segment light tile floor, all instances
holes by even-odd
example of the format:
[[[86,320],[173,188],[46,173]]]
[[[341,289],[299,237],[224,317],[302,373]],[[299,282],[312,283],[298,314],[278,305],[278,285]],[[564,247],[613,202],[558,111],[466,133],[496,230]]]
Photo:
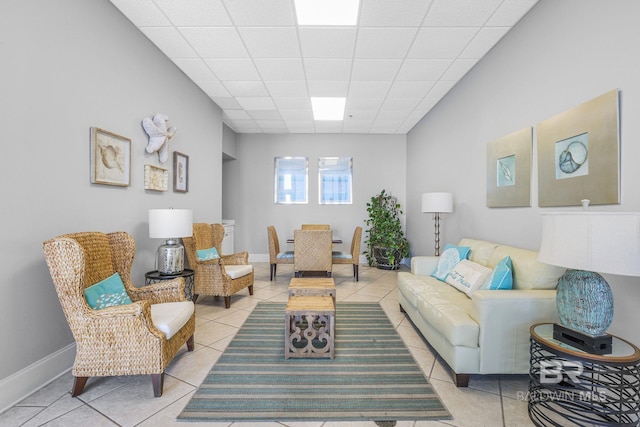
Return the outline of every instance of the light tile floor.
[[[323,427],[374,427],[374,422],[251,423],[197,423],[175,422],[176,418],[257,303],[263,300],[286,302],[288,281],[293,277],[292,266],[279,265],[277,281],[269,282],[269,264],[254,262],[255,272],[254,296],[249,296],[246,290],[232,296],[231,309],[225,309],[223,298],[201,297],[196,304],[196,316],[195,351],[190,353],[183,347],[166,371],[163,397],[153,398],[150,376],[136,376],[89,379],[84,392],[77,398],[71,398],[70,391],[73,379],[69,371],[0,415],[0,426],[61,426],[65,427],[138,426],[154,427],[171,425],[194,426],[242,427],[257,424],[261,427],[282,426]],[[456,388],[447,367],[420,335],[408,319],[399,311],[396,284],[397,272],[361,266],[359,283],[353,279],[351,265],[335,265],[333,274],[337,287],[337,301],[379,302],[454,418],[438,422],[408,421],[397,422],[398,427],[458,426],[463,427],[532,426],[527,413],[526,395],[528,384],[527,375],[498,375],[486,376],[472,375],[468,388]]]

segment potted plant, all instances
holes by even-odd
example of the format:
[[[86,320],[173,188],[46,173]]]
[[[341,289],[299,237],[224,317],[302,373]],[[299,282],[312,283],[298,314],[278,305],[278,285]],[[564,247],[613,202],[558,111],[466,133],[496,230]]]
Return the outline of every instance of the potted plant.
[[[403,213],[400,206],[395,197],[393,197],[383,189],[379,194],[371,197],[370,202],[367,203],[367,210],[369,217],[365,221],[368,228],[365,242],[368,246],[368,251],[365,252],[369,265],[374,265],[382,269],[397,269],[402,258],[409,255],[409,244],[403,232],[399,216]]]

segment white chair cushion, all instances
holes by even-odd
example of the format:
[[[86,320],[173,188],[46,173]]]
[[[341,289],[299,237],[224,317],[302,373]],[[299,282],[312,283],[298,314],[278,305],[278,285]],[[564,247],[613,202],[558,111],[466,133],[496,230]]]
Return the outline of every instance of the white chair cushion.
[[[225,265],[224,267],[227,274],[233,279],[241,277],[251,273],[253,269],[252,265]]]
[[[154,304],[151,305],[151,312],[152,320],[157,329],[165,333],[167,339],[169,339],[185,325],[193,314],[194,312],[194,304],[190,301],[179,301],[177,302],[173,302]]]

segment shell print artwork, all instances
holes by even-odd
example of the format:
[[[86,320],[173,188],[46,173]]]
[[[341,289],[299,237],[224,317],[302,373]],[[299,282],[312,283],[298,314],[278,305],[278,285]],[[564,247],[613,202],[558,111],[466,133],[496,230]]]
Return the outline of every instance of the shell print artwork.
[[[98,145],[100,152],[101,160],[103,164],[106,168],[111,169],[117,168],[124,173],[124,168],[120,154],[120,149],[111,145],[104,146],[102,145]]]
[[[586,146],[581,141],[572,141],[561,153],[558,159],[558,165],[561,171],[568,174],[573,173],[579,169],[586,161],[588,156],[588,151]]]
[[[168,145],[169,141],[175,134],[177,129],[174,127],[167,127],[168,117],[162,113],[158,113],[151,118],[143,118],[142,125],[149,137],[149,141],[146,149],[147,153],[158,152],[159,160],[163,164],[168,158]]]

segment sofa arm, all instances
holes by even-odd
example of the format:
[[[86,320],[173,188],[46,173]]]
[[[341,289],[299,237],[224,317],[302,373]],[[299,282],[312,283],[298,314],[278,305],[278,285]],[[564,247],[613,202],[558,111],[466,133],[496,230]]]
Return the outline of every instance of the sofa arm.
[[[416,256],[411,258],[411,273],[416,274],[414,275],[430,276],[436,269],[439,261],[439,257],[431,256]]]
[[[480,371],[485,374],[498,373],[527,373],[529,368],[529,342],[530,334],[529,329],[532,324],[543,322],[557,322],[556,290],[478,290],[472,296],[472,306],[470,315],[480,326],[479,346],[481,350]]]

